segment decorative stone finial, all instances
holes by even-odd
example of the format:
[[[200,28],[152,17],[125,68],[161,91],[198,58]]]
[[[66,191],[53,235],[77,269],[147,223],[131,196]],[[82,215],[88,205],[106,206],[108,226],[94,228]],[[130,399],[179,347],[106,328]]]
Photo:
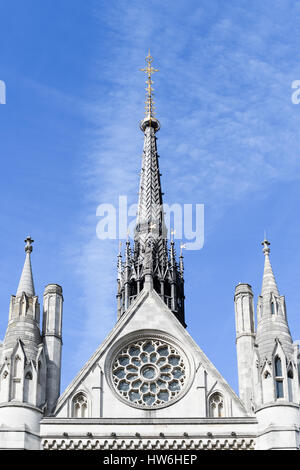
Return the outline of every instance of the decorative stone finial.
[[[25,247],[26,256],[24,265],[19,283],[16,295],[17,297],[22,295],[23,292],[30,296],[35,296],[34,284],[33,279],[30,255],[32,251],[32,245],[33,241],[30,236],[26,236],[28,237],[24,240],[26,244]]]
[[[270,253],[270,247],[269,249],[270,243],[270,242],[265,239],[267,238],[265,238],[262,243],[263,247],[263,252],[265,255]]]
[[[30,236],[26,236],[28,237],[23,241],[26,243],[25,248],[25,252],[27,253],[31,253],[33,248],[32,245],[32,244],[34,241]]]

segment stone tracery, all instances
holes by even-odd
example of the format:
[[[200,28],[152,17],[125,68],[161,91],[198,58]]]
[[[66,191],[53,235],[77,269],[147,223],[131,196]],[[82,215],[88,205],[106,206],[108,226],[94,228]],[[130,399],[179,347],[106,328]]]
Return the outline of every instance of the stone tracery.
[[[182,356],[175,347],[160,339],[143,339],[129,344],[121,349],[114,359],[112,369],[113,383],[115,388],[119,394],[133,405],[144,407],[160,407],[172,401],[182,390],[186,381],[186,367]]]

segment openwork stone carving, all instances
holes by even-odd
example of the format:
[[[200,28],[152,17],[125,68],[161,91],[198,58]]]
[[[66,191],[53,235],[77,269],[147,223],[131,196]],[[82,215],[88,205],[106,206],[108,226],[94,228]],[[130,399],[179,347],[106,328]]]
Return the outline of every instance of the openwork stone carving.
[[[76,395],[73,400],[73,415],[75,418],[84,417],[82,418],[87,417],[87,400],[85,396],[81,393],[80,393]]]
[[[213,417],[223,417],[224,415],[224,402],[223,397],[219,392],[215,392],[210,398],[209,402],[210,412],[210,416]]]
[[[161,339],[151,338],[153,339],[145,338],[128,344],[117,353],[112,363],[112,382],[117,392],[134,406],[143,407],[160,407],[168,404],[178,396],[183,389],[186,382],[186,365],[183,357],[174,346]]]

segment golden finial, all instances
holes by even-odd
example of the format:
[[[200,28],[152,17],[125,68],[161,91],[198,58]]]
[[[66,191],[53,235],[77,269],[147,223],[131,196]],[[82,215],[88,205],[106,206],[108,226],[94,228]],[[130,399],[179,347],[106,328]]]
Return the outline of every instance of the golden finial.
[[[151,119],[155,114],[154,109],[155,109],[153,97],[153,90],[152,85],[153,83],[152,78],[152,74],[159,71],[159,70],[152,67],[153,58],[150,54],[150,50],[149,48],[148,56],[146,56],[145,60],[147,64],[145,68],[141,69],[139,69],[147,74],[146,89],[145,113],[145,116],[149,118],[149,119],[151,123]]]

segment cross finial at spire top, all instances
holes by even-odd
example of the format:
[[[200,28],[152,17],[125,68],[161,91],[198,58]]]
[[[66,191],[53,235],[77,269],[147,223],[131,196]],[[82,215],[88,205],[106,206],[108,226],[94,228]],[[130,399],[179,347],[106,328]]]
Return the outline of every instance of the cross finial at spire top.
[[[270,243],[266,238],[266,237],[265,235],[263,242],[262,241],[263,248],[263,252],[265,255],[270,253],[270,247],[269,249]]]
[[[151,120],[154,116],[155,115],[154,110],[155,109],[153,97],[153,90],[152,85],[153,83],[152,78],[152,74],[159,71],[159,70],[152,67],[153,58],[150,53],[150,48],[148,54],[145,59],[146,63],[146,67],[141,69],[139,69],[147,74],[146,87],[146,91],[145,112],[145,116],[149,118],[151,122]]]
[[[25,252],[27,253],[31,253],[33,248],[32,245],[32,244],[34,241],[35,240],[31,239],[31,236],[27,236],[27,238],[23,241],[26,243],[25,248]]]

